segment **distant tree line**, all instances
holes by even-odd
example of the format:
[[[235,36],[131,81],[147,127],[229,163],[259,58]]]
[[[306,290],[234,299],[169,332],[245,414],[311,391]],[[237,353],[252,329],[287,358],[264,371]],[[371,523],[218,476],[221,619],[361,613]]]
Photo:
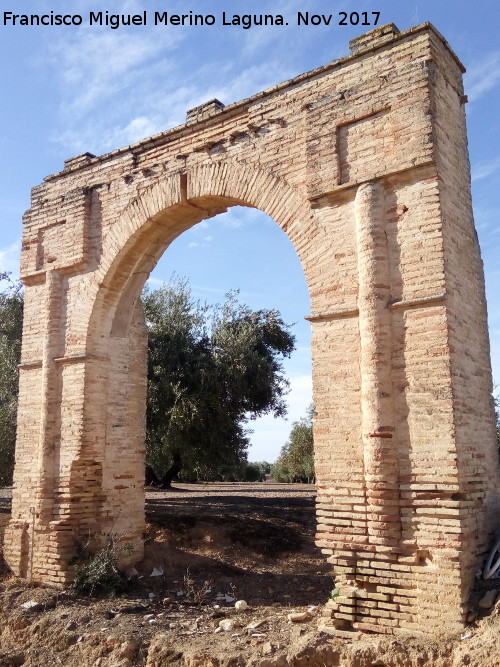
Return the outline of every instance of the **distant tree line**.
[[[308,410],[308,415],[293,423],[288,442],[282,448],[279,456],[276,462],[272,467],[271,474],[274,479],[279,482],[296,482],[311,483],[315,482],[314,462],[313,439],[312,421],[314,410],[312,406]]]
[[[14,457],[16,430],[18,383],[18,365],[20,361],[23,308],[23,295],[20,283],[12,281],[8,273],[0,273],[0,281],[4,286],[0,294],[0,485],[7,485],[11,483],[14,463]]]

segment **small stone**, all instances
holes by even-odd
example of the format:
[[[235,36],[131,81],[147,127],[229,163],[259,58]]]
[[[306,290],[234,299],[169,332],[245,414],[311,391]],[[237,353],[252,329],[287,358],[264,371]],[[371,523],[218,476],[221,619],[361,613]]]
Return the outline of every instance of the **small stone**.
[[[75,630],[78,626],[77,622],[73,620],[72,620],[68,622],[65,627],[66,630],[71,631]]]
[[[224,619],[219,622],[219,628],[221,628],[221,630],[226,632],[234,629],[235,625],[233,620],[228,619]]]
[[[32,600],[31,600],[21,604],[21,607],[30,611],[37,612],[39,612],[43,610],[43,606],[39,603]]]
[[[473,611],[471,611],[467,614],[466,621],[468,623],[472,623],[476,620],[477,616],[477,612]]]
[[[148,595],[149,599],[154,599],[156,597],[154,592],[150,592]]]
[[[268,619],[259,619],[248,624],[245,628],[250,633],[266,624],[268,621]]]
[[[162,602],[165,606],[169,606],[172,602],[172,598],[168,597],[164,597],[166,598],[163,598]]]
[[[254,646],[262,643],[263,642],[263,638],[259,636],[252,636],[250,642],[251,645]]]
[[[287,617],[289,621],[294,622],[303,622],[311,620],[314,616],[308,611],[304,611],[306,612],[289,613]]]
[[[493,607],[497,596],[497,590],[493,589],[487,591],[485,595],[484,595],[479,602],[479,607],[486,609]]]
[[[146,614],[143,618],[144,621],[149,621],[154,619],[155,618],[155,614]]]
[[[304,633],[305,635],[306,630],[305,628],[297,625],[296,625],[292,628],[291,632],[291,636],[295,638],[300,638]]]
[[[338,628],[333,625],[320,625],[318,629],[321,634],[331,635],[333,637],[342,637],[342,639],[349,639],[353,641],[361,639],[361,632],[356,632],[352,630],[342,630]],[[377,662],[372,664],[378,664]],[[303,628],[300,629],[303,630]]]
[[[270,643],[272,642],[265,642],[262,647],[262,651],[263,655],[268,655],[272,654],[274,650],[274,646]]]
[[[139,646],[138,642],[130,641],[131,640],[123,642],[120,646],[120,652],[118,657],[121,659],[129,659],[131,660],[134,656]]]
[[[117,612],[124,614],[125,613],[135,614],[136,613],[141,613],[147,610],[148,608],[147,604],[135,602],[131,601],[132,602],[127,602],[121,605],[115,610],[113,610],[113,614]]]
[[[239,600],[235,602],[235,609],[239,611],[244,610],[248,608],[248,603],[244,600]]]

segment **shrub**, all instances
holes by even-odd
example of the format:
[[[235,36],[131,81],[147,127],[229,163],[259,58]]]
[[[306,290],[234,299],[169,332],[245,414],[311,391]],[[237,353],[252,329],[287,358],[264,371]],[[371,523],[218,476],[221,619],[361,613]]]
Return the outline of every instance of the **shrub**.
[[[130,553],[131,547],[129,543],[118,545],[116,536],[109,534],[103,536],[99,534],[91,537],[85,545],[77,542],[76,549],[77,553],[70,563],[74,566],[74,577],[71,588],[78,593],[93,595],[100,593],[115,595],[125,592],[128,587],[128,581],[123,573],[118,568],[119,553],[124,551]],[[104,537],[104,545],[96,550],[92,548],[92,543],[101,542]]]

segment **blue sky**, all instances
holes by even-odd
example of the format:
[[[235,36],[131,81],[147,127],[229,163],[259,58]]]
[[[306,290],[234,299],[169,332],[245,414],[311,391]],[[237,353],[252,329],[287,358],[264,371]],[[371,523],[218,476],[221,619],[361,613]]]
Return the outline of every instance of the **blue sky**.
[[[380,12],[379,25],[392,21],[402,30],[429,20],[440,30],[467,68],[465,78],[474,208],[485,268],[494,378],[500,385],[500,225],[498,221],[500,212],[500,8],[495,0],[472,3],[461,0],[373,1],[278,0],[274,2],[231,0],[194,0],[190,2],[75,0],[70,3],[53,0],[0,2],[0,85],[2,91],[0,149],[4,157],[0,185],[0,269],[18,273],[22,213],[29,207],[29,190],[47,175],[61,170],[65,159],[86,151],[99,155],[184,122],[186,110],[217,96],[226,105],[308,70],[348,54],[348,40],[370,29],[362,26],[338,26],[338,12]],[[176,273],[190,277],[195,296],[212,301],[221,300],[228,289],[239,288],[241,300],[253,307],[278,307],[287,322],[296,322],[297,350],[286,367],[292,388],[288,421],[266,417],[254,423],[250,460],[274,460],[288,437],[291,421],[303,415],[311,399],[309,324],[302,319],[309,313],[309,301],[301,267],[291,244],[273,221],[256,210],[238,208],[196,226],[178,238],[166,252],[151,278],[152,286]],[[218,26],[134,26],[115,29],[88,24],[89,11],[134,14],[147,10],[149,18],[156,12],[185,13],[216,14]],[[84,20],[81,26],[30,27],[3,25],[3,12],[81,14]],[[219,25],[221,13],[280,13],[291,20],[288,26],[242,28]],[[296,26],[295,17],[298,12],[334,15],[329,26]]]

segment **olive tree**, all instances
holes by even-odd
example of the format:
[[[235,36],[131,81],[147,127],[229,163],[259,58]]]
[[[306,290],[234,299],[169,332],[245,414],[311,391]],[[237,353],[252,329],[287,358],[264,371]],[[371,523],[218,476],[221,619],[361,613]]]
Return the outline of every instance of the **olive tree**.
[[[307,416],[293,423],[288,442],[282,448],[279,456],[271,471],[274,478],[279,482],[302,482],[311,483],[315,480],[312,420],[314,409],[310,407]]]
[[[227,294],[224,303],[213,307],[195,300],[185,279],[175,279],[156,290],[145,290],[142,297],[148,331],[147,459],[149,482],[158,478],[161,485],[167,488],[174,477],[182,471],[183,479],[197,480],[228,479],[236,475],[245,461],[249,441],[248,421],[268,413],[281,416],[286,413],[285,397],[289,386],[283,371],[282,360],[294,350],[295,339],[277,310],[254,311],[237,301],[237,291]]]

